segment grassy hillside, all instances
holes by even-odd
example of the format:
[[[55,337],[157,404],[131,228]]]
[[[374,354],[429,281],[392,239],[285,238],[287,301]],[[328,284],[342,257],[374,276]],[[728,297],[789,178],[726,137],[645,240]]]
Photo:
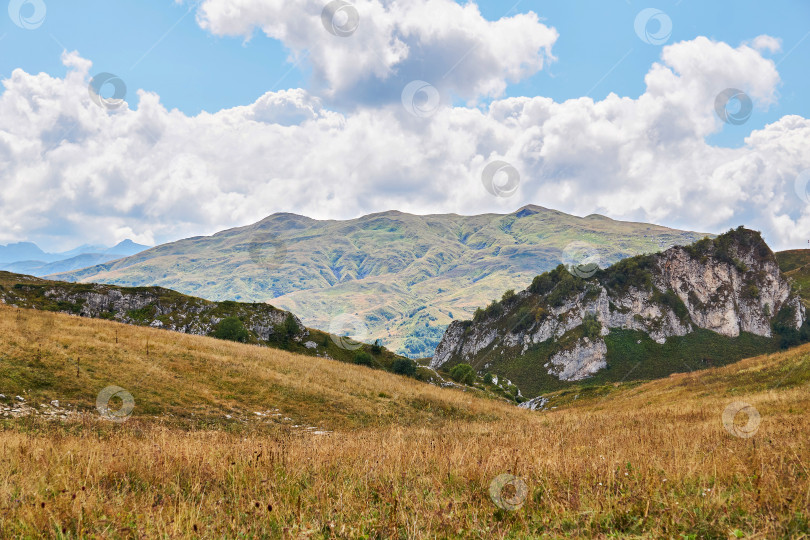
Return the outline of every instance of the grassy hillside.
[[[810,249],[797,249],[795,250],[788,250],[775,253],[781,270],[784,272],[789,272],[800,268],[810,264]]]
[[[787,272],[786,275],[793,280],[795,289],[802,298],[805,305],[810,309],[810,263],[800,268]]]
[[[305,355],[329,358],[352,363],[361,362],[373,368],[406,373],[423,380],[437,377],[431,372],[417,368],[415,363],[378,345],[358,342],[345,342],[323,331],[305,328],[295,317],[266,303],[212,302],[159,287],[119,287],[111,285],[67,283],[8,273],[0,271],[0,303],[16,307],[71,314],[116,321],[138,326],[158,327],[170,331],[209,336],[276,348]],[[38,346],[53,328],[43,318],[32,316],[21,310],[15,316],[18,326],[31,346]],[[116,299],[117,304],[108,303],[109,298]],[[222,324],[229,321],[233,324],[229,327]],[[127,306],[117,310],[114,305]]]
[[[119,261],[52,277],[59,279],[133,286],[157,285],[213,300],[266,301],[297,314],[307,326],[327,330],[334,317],[345,313],[358,317],[368,327],[367,340],[381,339],[388,348],[415,358],[431,356],[451,320],[469,318],[477,307],[499,297],[506,288],[525,289],[533,277],[558,265],[567,246],[574,242],[590,243],[604,265],[635,254],[658,251],[671,245],[691,243],[704,235],[647,224],[622,222],[595,215],[581,218],[531,205],[509,215],[488,214],[473,216],[445,215],[418,216],[392,211],[345,221],[319,221],[292,214],[277,214],[251,226],[224,231],[209,237],[197,237],[162,245]]]
[[[699,330],[682,337],[669,338],[665,344],[658,344],[645,333],[631,330],[612,330],[605,338],[607,349],[607,367],[584,380],[575,382],[563,381],[541,368],[556,345],[551,342],[544,342],[530,348],[525,354],[500,361],[490,347],[484,350],[482,356],[493,364],[489,370],[493,374],[509,378],[518,385],[524,396],[533,397],[564,389],[588,392],[605,384],[638,382],[667,377],[672,374],[702,370],[712,366],[724,366],[748,357],[779,350],[779,339],[764,338],[750,334],[743,334],[736,338],[730,338],[705,330]],[[477,361],[473,367],[481,368]]]
[[[769,396],[767,402],[782,394],[810,388],[810,343],[794,349],[745,359],[726,366],[701,370],[693,370],[646,382],[612,383],[571,388],[549,393],[547,407],[575,408],[585,410],[603,410],[635,407],[641,410],[650,405],[675,405],[679,403],[698,401],[709,396],[743,398],[756,395]]]
[[[810,309],[810,250],[792,250],[780,252],[776,254],[781,269],[787,276],[793,280],[795,289],[802,298],[805,305]]]
[[[421,424],[444,418],[473,418],[493,415],[494,405],[485,410],[460,406],[468,401],[460,395],[409,378],[362,366],[270,348],[59,314],[17,309],[0,305],[0,335],[4,336],[0,350],[0,392],[10,399],[17,394],[36,407],[55,399],[77,411],[94,411],[97,393],[109,385],[117,385],[132,393],[137,405],[136,416],[156,417],[165,422],[204,426],[233,424],[225,415],[244,420],[258,412],[278,409],[295,424],[307,423],[326,429],[351,429],[366,426],[391,424]],[[29,328],[51,328],[35,342],[30,339]],[[510,409],[505,401],[500,413]]]
[[[31,349],[17,328],[17,310],[0,306],[0,404],[0,410],[21,409],[16,393],[41,413],[23,418],[0,417],[0,537],[335,538],[524,538],[528,537],[749,538],[802,538],[810,534],[810,441],[805,435],[810,427],[810,346],[644,384],[609,384],[587,393],[553,395],[555,410],[533,413],[468,393],[428,386],[407,378],[281,351],[51,313],[27,312],[54,327],[40,351]],[[133,416],[122,423],[101,420],[93,405],[100,390],[112,383],[128,390],[134,398]],[[744,414],[723,425],[723,413],[732,403],[745,401],[756,409],[761,422],[750,438],[738,438]],[[499,491],[491,483],[502,474],[516,475],[522,482]],[[155,347],[148,358],[141,348],[147,336]]]

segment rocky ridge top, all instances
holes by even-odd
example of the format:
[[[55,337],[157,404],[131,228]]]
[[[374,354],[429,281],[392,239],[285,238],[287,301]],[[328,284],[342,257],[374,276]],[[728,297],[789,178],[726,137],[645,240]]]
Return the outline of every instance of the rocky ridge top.
[[[606,368],[608,351],[604,338],[616,329],[642,331],[660,345],[673,336],[685,336],[701,328],[733,339],[745,333],[768,338],[774,337],[774,328],[787,333],[800,331],[806,319],[805,308],[780,270],[774,255],[757,232],[739,228],[714,239],[707,238],[689,246],[675,246],[659,254],[639,256],[624,260],[604,270],[586,264],[567,268],[563,266],[537,277],[528,289],[516,294],[506,293],[503,300],[478,311],[472,321],[458,321],[451,323],[429,365],[435,369],[459,363],[469,363],[481,371],[521,354],[540,343],[553,343],[552,351],[537,368],[564,381],[577,381],[588,377]]]

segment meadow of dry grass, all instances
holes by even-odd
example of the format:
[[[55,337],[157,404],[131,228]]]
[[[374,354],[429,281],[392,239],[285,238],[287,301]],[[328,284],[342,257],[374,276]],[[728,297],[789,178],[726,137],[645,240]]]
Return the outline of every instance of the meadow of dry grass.
[[[55,398],[73,412],[63,421],[47,420],[43,415],[0,419],[0,537],[137,538],[446,538],[611,537],[682,538],[806,538],[810,530],[810,444],[808,438],[810,395],[810,346],[714,369],[642,384],[610,387],[598,395],[556,396],[557,410],[533,413],[469,393],[432,387],[412,380],[355,366],[214,340],[58,315],[24,312],[0,306],[0,393],[20,395],[36,407]],[[94,406],[97,392],[112,383],[130,391],[136,403],[131,419],[120,424],[101,419]],[[724,410],[733,402],[746,402],[758,411],[762,421],[750,438],[735,437],[720,421]],[[518,502],[516,511],[497,507],[490,496],[490,482],[503,472],[520,477],[527,487],[525,501],[508,486],[503,495]],[[26,334],[41,321],[41,352]],[[255,411],[280,410],[283,417],[257,416]],[[330,432],[317,435],[298,424]],[[149,336],[150,354],[142,347]]]

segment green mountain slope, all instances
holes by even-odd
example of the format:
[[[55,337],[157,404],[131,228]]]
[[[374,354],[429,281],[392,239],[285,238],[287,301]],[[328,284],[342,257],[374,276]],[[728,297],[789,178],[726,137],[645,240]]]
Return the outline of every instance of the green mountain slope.
[[[792,280],[793,286],[796,291],[801,297],[805,305],[810,309],[810,250],[806,249],[800,250],[790,250],[776,253],[780,268],[785,275]]]
[[[581,218],[536,206],[528,206],[508,215],[489,214],[473,216],[445,215],[418,216],[392,211],[345,221],[320,221],[292,214],[276,214],[250,226],[223,231],[210,237],[196,237],[162,245],[122,260],[52,277],[69,281],[98,282],[130,286],[158,285],[209,299],[268,302],[297,314],[307,326],[328,330],[337,316],[358,318],[357,337],[369,342],[379,338],[388,348],[413,357],[431,356],[449,322],[469,317],[478,306],[500,296],[504,289],[526,287],[533,277],[560,264],[564,251],[585,251],[604,266],[635,254],[655,252],[673,245],[689,244],[705,235],[647,224],[622,222],[595,215]]]
[[[793,250],[788,250],[775,253],[781,271],[787,273],[805,266],[810,265],[810,249],[797,249]]]

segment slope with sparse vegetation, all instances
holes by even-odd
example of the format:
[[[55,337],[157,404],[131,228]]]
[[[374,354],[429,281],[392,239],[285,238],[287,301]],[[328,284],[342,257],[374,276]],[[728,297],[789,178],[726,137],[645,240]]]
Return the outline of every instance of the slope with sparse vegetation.
[[[805,305],[810,309],[810,249],[805,249],[801,250],[790,250],[776,253],[777,260],[779,261],[780,269],[792,280],[794,288],[801,297]]]
[[[305,328],[296,316],[265,303],[213,302],[185,295],[158,287],[121,287],[99,284],[83,284],[52,281],[0,271],[0,304],[120,322],[131,325],[152,327],[167,331],[210,336],[231,341],[271,347],[306,355],[335,359],[351,363],[359,363],[358,358],[369,367],[390,371],[398,370],[423,380],[434,380],[435,374],[416,365],[414,361],[395,354],[378,344],[366,344],[331,335],[319,330]],[[42,318],[29,316],[22,310],[15,315],[30,343],[37,344],[51,330]]]

